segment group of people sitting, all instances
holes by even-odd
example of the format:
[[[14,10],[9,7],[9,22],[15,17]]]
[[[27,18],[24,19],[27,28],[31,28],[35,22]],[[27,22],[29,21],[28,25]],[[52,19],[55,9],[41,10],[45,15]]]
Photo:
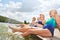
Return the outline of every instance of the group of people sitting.
[[[26,24],[20,24],[21,27],[19,28],[18,26],[17,28],[11,27],[9,24],[9,28],[12,29],[12,32],[20,32],[24,33],[20,35],[25,36],[27,36],[33,34],[43,36],[47,37],[47,36],[51,37],[52,36],[53,38],[54,34],[54,30],[56,26],[60,31],[60,17],[57,12],[56,10],[51,10],[49,14],[50,16],[50,20],[49,18],[46,22],[44,14],[39,14],[41,15],[37,18],[37,22],[35,17],[32,18],[32,22],[28,25],[26,27]]]
[[[37,22],[36,23],[36,18],[34,17],[33,16],[32,21],[30,25],[31,26],[43,28],[44,25],[46,21],[45,20],[45,16],[43,14],[39,14],[41,15],[37,18]]]

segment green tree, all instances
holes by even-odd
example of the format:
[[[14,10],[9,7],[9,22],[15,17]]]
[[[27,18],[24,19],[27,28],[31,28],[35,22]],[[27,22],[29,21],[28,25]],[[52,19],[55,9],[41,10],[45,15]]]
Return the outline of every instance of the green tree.
[[[8,18],[1,16],[0,17],[0,22],[6,22],[6,21]]]

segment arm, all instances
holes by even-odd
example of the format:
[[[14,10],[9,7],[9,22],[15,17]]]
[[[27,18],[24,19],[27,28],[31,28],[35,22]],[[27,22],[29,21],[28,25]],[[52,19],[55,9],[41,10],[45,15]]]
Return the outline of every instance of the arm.
[[[57,25],[57,26],[60,32],[60,17],[57,15],[55,18]]]
[[[46,20],[44,20],[43,19],[42,24],[45,24],[46,22]]]

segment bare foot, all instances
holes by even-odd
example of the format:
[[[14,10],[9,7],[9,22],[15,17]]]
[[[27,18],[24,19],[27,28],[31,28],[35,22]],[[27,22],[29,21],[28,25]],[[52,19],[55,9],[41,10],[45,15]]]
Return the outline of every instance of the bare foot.
[[[14,29],[9,25],[8,27],[11,29]]]
[[[12,31],[14,34],[16,32],[15,28],[14,28],[10,26],[8,27],[13,30]]]

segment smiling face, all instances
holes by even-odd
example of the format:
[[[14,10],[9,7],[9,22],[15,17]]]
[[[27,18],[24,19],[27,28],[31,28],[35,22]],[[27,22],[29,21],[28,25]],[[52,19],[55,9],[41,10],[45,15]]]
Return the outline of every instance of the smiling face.
[[[54,16],[58,13],[57,12],[56,10],[51,10],[50,13],[50,17],[56,17]]]
[[[42,14],[40,14],[40,17],[43,21],[45,16]]]
[[[35,21],[37,19],[34,17],[33,16],[32,21]]]

